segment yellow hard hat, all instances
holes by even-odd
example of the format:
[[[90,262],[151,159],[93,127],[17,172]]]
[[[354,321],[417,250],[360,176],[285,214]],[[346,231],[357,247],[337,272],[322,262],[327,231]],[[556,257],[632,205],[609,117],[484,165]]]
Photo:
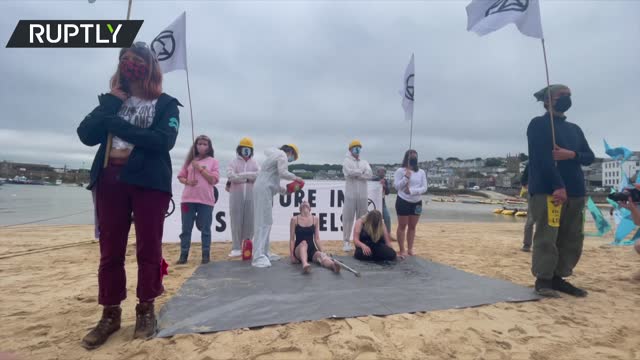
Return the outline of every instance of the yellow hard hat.
[[[285,145],[290,147],[294,150],[295,154],[294,153],[295,157],[296,161],[299,157],[299,152],[298,147],[294,144],[287,144]]]
[[[243,137],[240,141],[238,146],[247,147],[253,149],[254,147],[254,145],[252,139],[248,137]]]
[[[352,149],[352,148],[357,146],[362,147],[362,143],[358,140],[353,140],[349,145],[349,150]]]

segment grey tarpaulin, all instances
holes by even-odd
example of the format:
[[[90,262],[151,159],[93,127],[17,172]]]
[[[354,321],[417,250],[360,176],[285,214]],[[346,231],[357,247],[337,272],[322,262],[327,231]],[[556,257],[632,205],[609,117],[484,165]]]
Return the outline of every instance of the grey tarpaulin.
[[[247,262],[236,261],[216,262],[200,266],[174,297],[167,302],[160,312],[158,338],[187,333],[201,333],[330,318],[341,318],[371,315],[385,315],[477,306],[499,302],[516,302],[539,299],[532,289],[504,281],[475,275],[416,257],[390,264],[374,264],[361,262],[349,257],[337,257],[349,266],[362,273],[361,278],[345,271],[338,275],[314,265],[310,275],[301,275],[300,266],[294,266],[285,261],[274,261],[272,268],[254,268]]]

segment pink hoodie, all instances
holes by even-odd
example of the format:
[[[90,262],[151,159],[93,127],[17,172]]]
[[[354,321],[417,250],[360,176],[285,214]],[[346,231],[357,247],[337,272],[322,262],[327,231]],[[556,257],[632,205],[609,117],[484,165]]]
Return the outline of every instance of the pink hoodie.
[[[194,186],[185,185],[182,195],[182,203],[198,203],[213,206],[215,205],[214,193],[213,189],[214,185],[218,183],[219,179],[219,164],[218,160],[212,157],[208,157],[197,161],[200,166],[205,167],[208,172],[213,176],[214,183],[210,184],[199,172],[195,172],[195,179],[199,182]],[[185,164],[182,168],[177,177],[183,177],[189,180],[194,179],[194,170],[191,164]]]

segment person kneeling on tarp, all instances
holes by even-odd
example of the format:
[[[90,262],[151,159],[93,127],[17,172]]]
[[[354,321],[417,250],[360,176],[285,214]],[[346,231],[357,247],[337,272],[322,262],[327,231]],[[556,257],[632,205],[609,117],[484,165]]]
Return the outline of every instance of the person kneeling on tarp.
[[[312,215],[310,205],[307,201],[303,201],[299,207],[300,214],[291,218],[290,227],[290,256],[292,264],[302,263],[303,273],[309,273],[311,270],[310,260],[337,273],[340,272],[340,265],[335,262],[326,254],[322,252],[322,248],[320,243],[319,232],[318,218]]]
[[[395,250],[391,247],[390,236],[384,224],[382,214],[377,210],[373,210],[356,221],[354,228],[354,235],[353,237],[356,248],[354,253],[354,257],[359,260],[368,261],[391,261],[396,260],[397,255]]]

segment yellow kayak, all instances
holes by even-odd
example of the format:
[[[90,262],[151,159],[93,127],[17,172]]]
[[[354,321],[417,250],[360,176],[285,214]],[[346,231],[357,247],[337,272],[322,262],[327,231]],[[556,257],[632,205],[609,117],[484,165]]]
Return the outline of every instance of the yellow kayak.
[[[515,216],[522,217],[526,217],[527,215],[527,211],[519,211],[515,213]]]
[[[500,213],[503,215],[514,215],[515,211],[516,210],[504,210]]]

